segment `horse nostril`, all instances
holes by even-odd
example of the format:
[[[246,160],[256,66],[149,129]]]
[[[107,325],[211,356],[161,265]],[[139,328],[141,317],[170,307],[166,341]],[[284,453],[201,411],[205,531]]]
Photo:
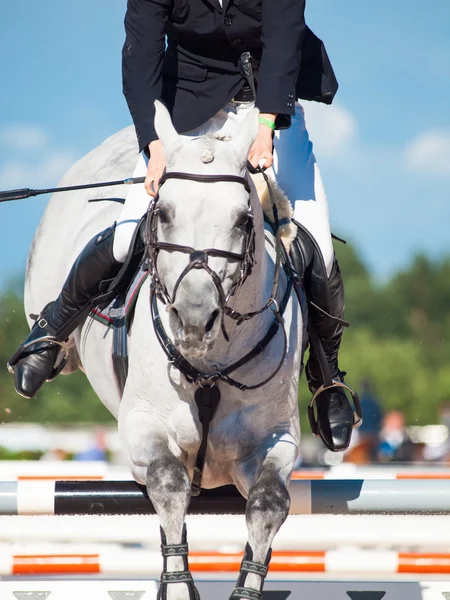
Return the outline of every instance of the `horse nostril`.
[[[171,305],[167,307],[168,312],[171,312],[176,318],[179,322],[181,326],[183,326],[183,322],[181,318],[177,309],[172,305]]]
[[[219,310],[217,309],[212,313],[210,318],[206,324],[205,329],[206,332],[208,332],[212,329],[213,325],[219,314]]]

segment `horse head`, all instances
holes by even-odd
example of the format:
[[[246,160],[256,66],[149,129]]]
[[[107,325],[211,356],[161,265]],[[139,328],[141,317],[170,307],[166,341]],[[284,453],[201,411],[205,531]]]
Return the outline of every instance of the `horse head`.
[[[159,195],[152,208],[150,245],[150,254],[154,279],[167,301],[170,325],[175,342],[180,352],[188,358],[203,358],[221,333],[226,301],[248,275],[252,262],[254,229],[249,186],[245,178],[248,152],[257,134],[257,109],[251,111],[244,121],[236,139],[222,138],[209,135],[192,138],[182,137],[176,132],[168,112],[161,103],[156,102],[155,128],[164,148],[166,159],[166,175],[162,177]]]

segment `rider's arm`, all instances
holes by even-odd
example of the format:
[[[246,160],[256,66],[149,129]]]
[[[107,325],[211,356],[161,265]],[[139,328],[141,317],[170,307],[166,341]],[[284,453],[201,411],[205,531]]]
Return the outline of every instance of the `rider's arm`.
[[[169,0],[128,0],[125,22],[126,37],[122,53],[122,65],[123,91],[135,125],[140,151],[148,147],[149,143],[158,138],[154,128],[154,100],[161,98],[162,80],[162,68],[165,49],[165,42],[166,26],[170,2]]]
[[[258,87],[256,103],[261,113],[265,113],[294,115],[296,95],[295,89],[301,61],[301,48],[306,30],[304,14],[305,6],[305,0],[262,0],[262,38],[263,48],[258,77]]]

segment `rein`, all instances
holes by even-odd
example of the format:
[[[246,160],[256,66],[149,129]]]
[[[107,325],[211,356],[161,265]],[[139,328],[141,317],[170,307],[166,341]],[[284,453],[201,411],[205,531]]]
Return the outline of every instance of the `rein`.
[[[196,369],[176,348],[164,329],[159,312],[156,293],[151,289],[151,308],[154,327],[160,344],[168,359],[186,378],[191,384],[208,385],[213,385],[219,380],[242,391],[254,390],[264,386],[278,373],[284,361],[287,350],[287,337],[282,318],[292,291],[292,285],[289,279],[282,302],[274,308],[274,321],[266,334],[251,351],[231,365],[212,374],[206,374]],[[275,370],[264,380],[254,385],[247,385],[231,378],[230,374],[260,354],[268,345],[275,336],[281,325],[284,336],[284,346],[281,359]]]

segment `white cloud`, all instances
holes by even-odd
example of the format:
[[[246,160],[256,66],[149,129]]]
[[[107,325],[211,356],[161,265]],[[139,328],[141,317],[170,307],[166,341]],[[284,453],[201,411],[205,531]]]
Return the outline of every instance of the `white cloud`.
[[[409,143],[404,152],[404,162],[406,167],[411,170],[418,171],[435,176],[450,176],[450,131],[427,130],[421,133]]]
[[[46,145],[48,141],[48,137],[45,131],[40,127],[33,124],[17,123],[15,124],[10,124],[0,129],[0,142],[2,146],[6,146],[6,151],[31,151],[42,150]]]
[[[51,142],[51,138],[43,128],[38,125],[29,123],[10,123],[0,128],[0,148],[3,160],[0,164],[0,189],[31,187],[52,187],[56,185],[67,170],[75,161],[75,155],[70,149],[54,147]]]
[[[34,159],[27,162],[23,160],[10,160],[0,166],[0,188],[3,189],[31,187],[34,188],[45,186],[55,187],[68,168],[75,162],[75,157],[70,151],[64,150],[61,150],[52,152],[38,161]]]
[[[349,111],[343,107],[338,105],[328,106],[313,102],[301,102],[305,109],[305,118],[310,138],[314,145],[316,153],[323,157],[342,157],[344,153],[348,154],[357,143],[357,124],[355,119]]]

